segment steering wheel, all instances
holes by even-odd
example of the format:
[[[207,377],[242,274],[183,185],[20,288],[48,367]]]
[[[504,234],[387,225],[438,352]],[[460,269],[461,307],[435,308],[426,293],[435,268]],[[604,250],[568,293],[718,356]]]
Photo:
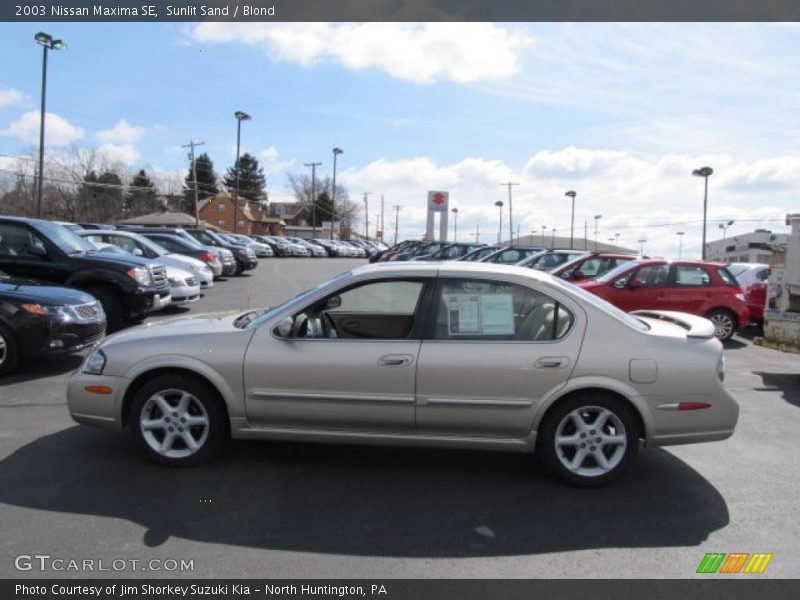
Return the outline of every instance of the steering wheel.
[[[319,338],[324,337],[323,325],[321,319],[318,317],[310,317],[308,320],[307,330],[305,334],[307,338]]]
[[[294,319],[292,327],[290,331],[290,337],[293,338],[301,337],[301,333],[308,325],[308,316],[304,313],[299,313]]]
[[[326,310],[319,315],[321,316],[323,335],[327,338],[338,337],[338,335],[335,324],[330,314]]]

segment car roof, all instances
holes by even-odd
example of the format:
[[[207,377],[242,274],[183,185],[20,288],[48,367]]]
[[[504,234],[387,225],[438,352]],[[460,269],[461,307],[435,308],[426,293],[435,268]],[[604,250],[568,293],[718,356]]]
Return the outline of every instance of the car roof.
[[[661,264],[677,264],[693,266],[711,266],[719,268],[723,268],[729,266],[725,263],[715,262],[710,261],[677,259],[657,258],[648,258],[646,259],[638,259],[629,263],[631,266],[636,265]]]
[[[546,273],[524,267],[509,265],[490,263],[447,261],[418,262],[414,261],[374,263],[361,266],[352,270],[353,275],[358,275],[374,273],[387,273],[392,270],[401,270],[412,276],[415,274],[432,276],[436,274],[445,275],[462,275],[466,276],[485,275],[503,275],[522,276],[541,281],[552,281],[552,277]]]

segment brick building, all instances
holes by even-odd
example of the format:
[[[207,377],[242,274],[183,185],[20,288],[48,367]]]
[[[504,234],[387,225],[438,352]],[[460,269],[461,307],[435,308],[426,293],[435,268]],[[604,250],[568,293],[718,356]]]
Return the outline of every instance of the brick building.
[[[230,232],[236,231],[243,234],[268,235],[283,235],[286,223],[282,218],[268,215],[267,205],[260,202],[252,202],[243,197],[239,197],[238,224],[234,227],[234,214],[235,210],[233,198],[230,193],[223,191],[201,202],[199,211],[201,219],[215,226]]]

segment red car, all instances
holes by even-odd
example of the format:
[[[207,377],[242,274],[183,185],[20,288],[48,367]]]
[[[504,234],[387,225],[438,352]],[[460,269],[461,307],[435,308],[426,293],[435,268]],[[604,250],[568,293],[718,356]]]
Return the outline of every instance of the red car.
[[[576,281],[596,278],[621,265],[637,259],[636,255],[616,253],[591,253],[577,258],[552,270],[551,275],[558,276],[567,281]]]
[[[750,285],[745,292],[745,297],[748,308],[750,312],[750,320],[759,325],[762,325],[764,320],[764,313],[767,295],[767,282],[759,281]]]
[[[646,259],[626,263],[594,280],[576,282],[580,287],[601,297],[624,311],[645,310],[668,310],[684,312],[708,318],[714,323],[716,335],[721,340],[728,340],[735,331],[749,324],[749,313],[744,294],[736,280],[727,270],[724,264],[695,261],[671,261],[660,259]]]

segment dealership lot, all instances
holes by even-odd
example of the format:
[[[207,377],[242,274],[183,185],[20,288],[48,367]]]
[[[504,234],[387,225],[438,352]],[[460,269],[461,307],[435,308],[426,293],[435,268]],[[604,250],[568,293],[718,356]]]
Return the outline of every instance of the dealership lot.
[[[798,577],[797,555],[800,526],[797,521],[800,405],[800,357],[754,346],[746,334],[727,344],[727,387],[741,403],[740,423],[734,437],[724,442],[642,451],[631,473],[615,485],[597,490],[568,488],[550,478],[529,456],[512,454],[272,443],[234,443],[220,460],[200,469],[167,469],[144,462],[121,436],[74,425],[66,411],[64,389],[69,373],[79,365],[81,357],[66,357],[26,367],[0,383],[0,577],[89,575],[93,572],[19,571],[13,565],[18,554],[43,554],[67,560],[193,560],[193,572],[120,571],[120,576],[283,577],[691,577],[706,552],[769,552],[775,555],[762,577]],[[267,259],[255,271],[216,285],[196,304],[151,319],[273,304],[364,260]]]

